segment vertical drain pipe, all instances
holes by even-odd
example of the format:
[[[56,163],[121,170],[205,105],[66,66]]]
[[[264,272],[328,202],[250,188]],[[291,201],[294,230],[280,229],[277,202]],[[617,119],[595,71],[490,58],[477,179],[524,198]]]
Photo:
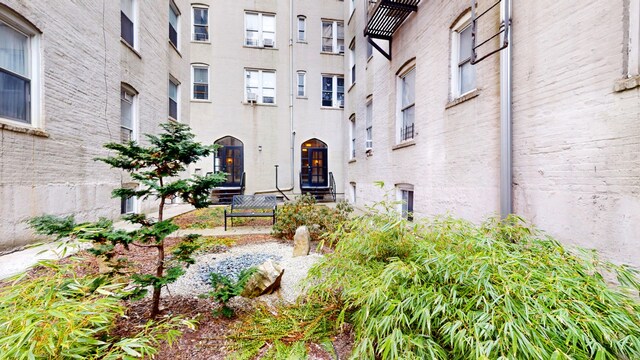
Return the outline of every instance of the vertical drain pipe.
[[[290,134],[290,187],[293,193],[295,187],[294,178],[295,180],[294,174],[295,170],[294,167],[295,141],[294,118],[294,78],[295,80],[294,71],[294,66],[293,62],[294,58],[293,54],[294,50],[293,46],[294,42],[293,24],[294,22],[294,12],[293,10],[294,0],[289,0],[289,73],[289,100]]]
[[[505,31],[502,39],[507,41],[508,46],[500,52],[500,78],[501,110],[501,156],[500,179],[500,212],[503,219],[513,212],[513,196],[512,153],[512,60],[511,5],[511,0],[502,0],[500,9],[501,17],[504,21]]]

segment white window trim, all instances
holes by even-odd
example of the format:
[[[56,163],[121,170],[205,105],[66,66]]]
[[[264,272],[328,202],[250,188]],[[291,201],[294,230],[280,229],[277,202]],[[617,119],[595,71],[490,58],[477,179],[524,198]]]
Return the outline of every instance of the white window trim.
[[[463,93],[461,91],[462,84],[461,84],[459,63],[460,59],[460,32],[461,32],[471,25],[471,13],[468,12],[458,20],[451,29],[451,66],[451,96],[452,100],[459,98],[476,90],[477,88],[477,75],[475,79],[476,86],[468,91]]]
[[[178,118],[174,118],[169,115],[169,107],[167,108],[168,114],[168,118],[173,121],[180,122],[181,116],[181,100],[180,102],[181,95],[181,83],[174,77],[170,75],[169,78],[169,82],[173,83],[176,87],[176,117]],[[170,98],[170,90],[168,87],[168,94],[167,92],[168,98],[168,102]],[[167,84],[169,88],[169,83],[167,83]]]
[[[247,98],[248,94],[247,87],[247,76],[248,72],[258,72],[260,78],[259,82],[257,98],[256,103],[263,105],[273,106],[277,105],[277,74],[276,70],[269,69],[265,69],[245,68],[244,75],[244,102],[249,103]],[[273,103],[264,103],[263,98],[263,72],[273,73],[275,81],[274,88],[274,99]]]
[[[138,142],[139,140],[138,136],[139,132],[138,131],[139,124],[138,101],[138,92],[128,86],[122,85],[121,88],[121,97],[122,95],[122,91],[132,96],[131,116],[132,118],[132,127],[130,130],[132,131],[131,140]],[[124,127],[122,124],[122,122],[120,127]]]
[[[415,63],[405,67],[407,68],[402,72],[398,74],[396,81],[396,144],[411,141],[415,139],[415,127],[416,119],[414,116],[414,132],[413,137],[405,140],[401,139],[401,135],[403,124],[403,111],[412,106],[410,105],[404,107],[402,106],[403,88],[402,86],[405,76],[412,71],[416,71],[416,83],[414,89],[414,101],[413,105],[415,114],[416,101],[415,103],[417,84],[417,72],[416,68]]]
[[[177,34],[176,37],[177,44],[173,44],[170,39],[167,40],[174,46],[176,50],[180,51],[182,45],[180,39],[181,33],[180,35],[181,21],[181,13],[179,9],[173,0],[169,1],[170,10],[173,10],[176,15],[176,29],[175,29]]]
[[[30,81],[30,123],[22,122],[6,118],[0,117],[0,122],[22,128],[29,128],[44,129],[44,120],[42,116],[43,100],[42,92],[43,82],[43,73],[41,55],[41,35],[39,31],[16,15],[9,12],[3,12],[0,6],[0,20],[19,32],[28,37],[29,45],[28,65]]]
[[[343,48],[344,46],[344,32],[345,30],[343,21],[340,21],[324,19],[321,22],[320,37],[321,52],[331,54],[339,54],[344,55],[344,48],[341,52],[338,48],[338,23],[341,23],[343,26]],[[326,51],[322,49],[323,43],[323,23],[332,23],[332,51]]]
[[[209,64],[199,63],[192,63],[191,66],[191,79],[190,100],[197,102],[209,102],[211,95],[211,73]],[[206,69],[207,71],[207,99],[196,99],[194,91],[195,83],[195,68]]]
[[[134,45],[130,44],[125,40],[121,38],[122,41],[128,46],[132,48],[137,51],[140,51],[139,28],[138,26],[139,22],[139,5],[138,0],[132,0],[133,19],[129,19],[133,22],[133,37]]]
[[[355,0],[350,0],[349,9],[349,16],[350,18],[353,14],[355,10]]]
[[[412,192],[412,202],[411,207],[414,208],[411,214],[410,221],[414,220],[415,207],[415,197],[414,186],[410,184],[398,184],[395,186],[396,190],[396,197],[398,204],[398,211],[403,217],[403,210],[404,202],[402,198],[403,192]]]
[[[297,71],[296,82],[296,97],[299,98],[306,98],[307,96],[307,91],[306,93],[307,85],[307,80],[306,71]],[[300,82],[299,74],[303,76],[303,82],[302,86],[303,90],[303,94],[301,96],[299,92]]]
[[[630,0],[629,7],[628,52],[628,63],[627,76],[629,77],[640,76],[640,0]]]
[[[277,48],[277,21],[276,14],[271,13],[267,13],[252,11],[245,11],[244,22],[244,46],[249,47],[264,48],[263,27],[263,16],[270,16],[274,18],[274,33],[273,46],[268,48]],[[258,45],[251,45],[247,44],[247,15],[258,15]]]
[[[307,41],[307,25],[306,16],[300,14],[297,18],[298,22],[297,23],[297,28],[296,41],[300,43],[306,43]],[[303,39],[300,39],[300,29],[303,33]],[[301,19],[303,24],[302,29],[300,27],[300,26],[300,21]]]
[[[338,78],[342,78],[344,83],[344,76],[342,75],[326,74],[322,74],[321,77],[320,92],[321,90],[321,107],[331,109],[336,108],[340,108],[340,109],[344,108],[344,103],[345,89],[343,84],[343,102],[341,107],[338,100]],[[332,77],[332,106],[326,106],[322,105],[322,93],[324,92],[323,87],[323,83],[322,78],[326,77]]]
[[[357,184],[354,182],[350,182],[351,201],[354,206],[357,202]]]
[[[207,25],[206,23],[208,37],[207,40],[196,40],[195,37],[195,28],[196,24],[195,23],[194,10],[197,9],[207,9],[207,14],[209,11],[209,6],[202,4],[193,4],[191,8],[191,40],[192,42],[201,43],[211,43],[210,18],[208,13],[207,15]]]
[[[357,133],[356,128],[357,124],[356,123],[356,119],[355,115],[352,115],[349,120],[350,121],[349,126],[349,158],[350,160],[354,160],[356,158],[355,154],[357,145],[356,142],[356,135]]]
[[[372,150],[373,148],[373,99],[369,99],[365,106],[365,139],[364,143],[365,151]],[[366,132],[369,127],[371,128],[371,136]],[[371,115],[369,116],[368,108],[371,107]]]
[[[349,74],[350,86],[353,86],[356,82],[356,76],[354,76],[357,69],[353,69],[356,65],[356,48],[355,37],[351,42],[349,46]]]

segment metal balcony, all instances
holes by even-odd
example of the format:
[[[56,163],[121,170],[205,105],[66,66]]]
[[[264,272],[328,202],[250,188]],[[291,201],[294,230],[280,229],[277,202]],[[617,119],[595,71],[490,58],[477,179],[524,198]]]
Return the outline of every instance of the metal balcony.
[[[367,8],[367,22],[364,30],[364,34],[372,45],[386,57],[391,60],[391,44],[392,36],[405,20],[412,12],[417,11],[420,0],[369,0]],[[380,39],[389,41],[389,52],[387,53],[373,42],[372,39]]]

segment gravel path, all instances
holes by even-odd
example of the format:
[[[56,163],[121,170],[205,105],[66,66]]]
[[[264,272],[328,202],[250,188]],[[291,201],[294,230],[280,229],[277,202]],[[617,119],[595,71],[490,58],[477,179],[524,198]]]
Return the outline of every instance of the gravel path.
[[[272,259],[278,263],[285,269],[279,292],[273,295],[264,295],[265,301],[272,302],[282,300],[289,303],[293,303],[301,292],[300,281],[305,278],[310,267],[318,261],[323,256],[313,253],[307,256],[293,257],[293,246],[276,242],[270,242],[232,247],[227,252],[221,253],[207,254],[196,257],[196,263],[188,268],[186,274],[179,278],[175,283],[168,285],[169,292],[162,292],[166,295],[174,295],[195,296],[208,293],[212,289],[208,283],[208,274],[211,270],[236,279],[240,271],[246,268],[259,265],[268,259]]]

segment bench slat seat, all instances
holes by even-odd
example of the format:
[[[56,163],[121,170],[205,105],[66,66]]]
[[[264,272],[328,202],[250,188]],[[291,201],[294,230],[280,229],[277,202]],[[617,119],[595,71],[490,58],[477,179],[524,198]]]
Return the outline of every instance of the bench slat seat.
[[[272,195],[234,195],[233,197],[230,211],[224,210],[225,222],[225,232],[227,229],[227,218],[231,218],[233,222],[233,217],[272,217],[274,225],[276,220],[276,212],[277,208],[276,201],[276,196]],[[256,211],[254,210],[271,210],[269,211]]]

